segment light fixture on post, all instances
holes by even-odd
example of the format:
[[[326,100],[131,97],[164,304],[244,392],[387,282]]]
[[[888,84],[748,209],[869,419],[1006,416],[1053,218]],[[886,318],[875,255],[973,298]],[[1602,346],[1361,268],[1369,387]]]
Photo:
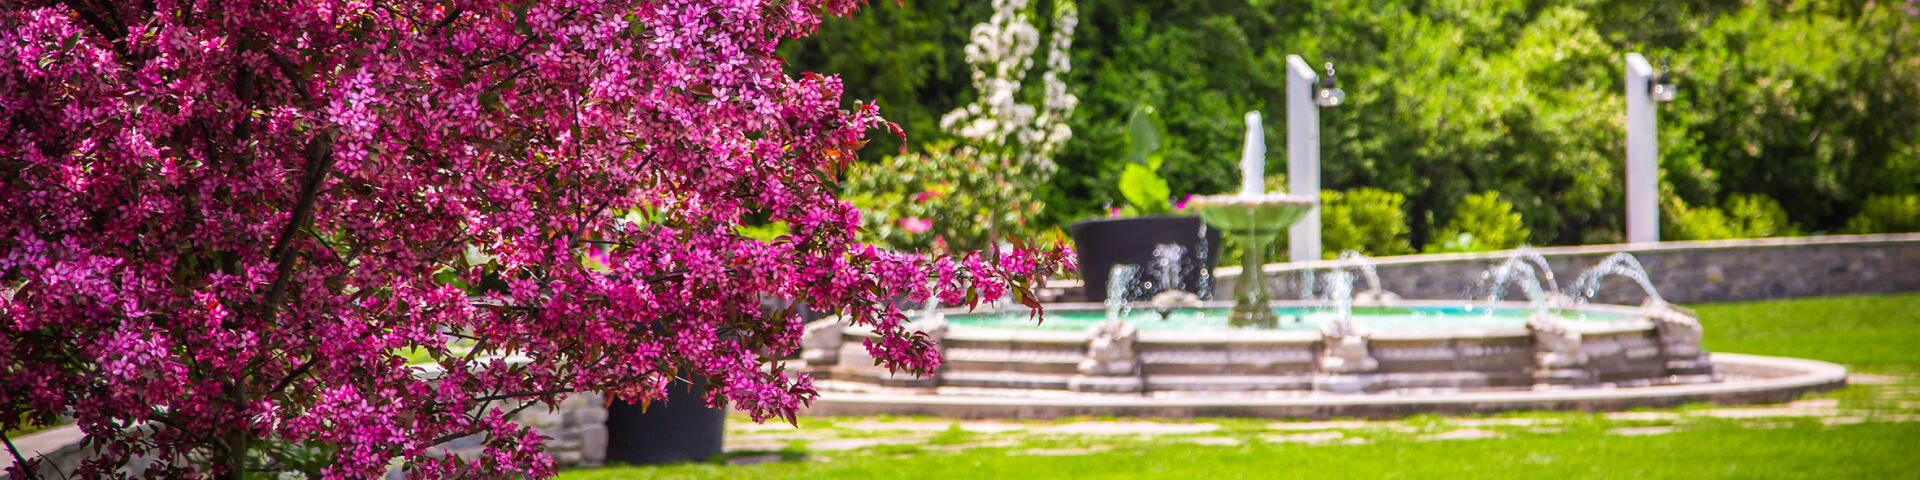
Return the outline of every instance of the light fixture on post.
[[[1315,103],[1322,107],[1330,107],[1340,105],[1344,100],[1345,93],[1340,89],[1336,87],[1337,83],[1332,62],[1327,62],[1325,68],[1327,73],[1320,87],[1315,94]]]
[[[1650,90],[1649,94],[1652,100],[1659,102],[1666,102],[1674,100],[1677,92],[1677,87],[1672,83],[1666,59],[1662,59],[1661,71],[1659,76],[1655,81],[1650,84]]]

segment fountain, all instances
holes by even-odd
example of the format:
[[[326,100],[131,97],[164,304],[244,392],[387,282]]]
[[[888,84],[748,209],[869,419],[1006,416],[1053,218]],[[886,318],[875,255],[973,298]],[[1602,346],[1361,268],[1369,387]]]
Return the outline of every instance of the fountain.
[[[824,415],[905,414],[974,417],[1053,417],[1069,415],[1189,416],[1195,414],[1305,417],[1402,415],[1419,412],[1488,412],[1533,408],[1616,409],[1700,402],[1776,401],[1844,383],[1844,368],[1813,361],[1722,354],[1710,356],[1700,346],[1703,328],[1691,311],[1662,301],[1639,262],[1628,254],[1607,257],[1563,291],[1543,254],[1523,247],[1487,270],[1469,300],[1403,299],[1385,289],[1371,259],[1350,250],[1318,272],[1303,269],[1300,300],[1274,300],[1264,270],[1275,237],[1315,208],[1313,197],[1263,193],[1264,148],[1258,114],[1250,111],[1239,194],[1192,198],[1189,205],[1204,222],[1199,235],[1228,234],[1246,248],[1232,301],[1212,301],[1211,246],[1181,231],[1137,246],[1154,254],[1101,264],[1098,286],[1089,275],[1088,303],[1046,304],[1042,323],[1022,311],[968,311],[958,307],[923,312],[909,325],[937,340],[944,363],[928,378],[905,378],[879,365],[865,345],[876,336],[869,328],[842,326],[836,318],[809,324],[802,336],[804,367],[822,393],[810,413]],[[1591,302],[1609,276],[1630,277],[1648,294],[1642,306],[1613,305]],[[1515,285],[1526,294],[1526,302],[1503,300]],[[1128,232],[1081,230],[1091,239]]]
[[[1269,306],[1273,296],[1266,287],[1266,277],[1262,269],[1267,259],[1267,253],[1278,234],[1297,222],[1316,206],[1316,199],[1300,196],[1264,193],[1265,148],[1259,112],[1248,112],[1245,116],[1248,128],[1241,164],[1242,186],[1240,194],[1196,197],[1189,202],[1206,224],[1223,232],[1244,247],[1242,277],[1236,284],[1230,324],[1237,326],[1277,326],[1278,318]]]

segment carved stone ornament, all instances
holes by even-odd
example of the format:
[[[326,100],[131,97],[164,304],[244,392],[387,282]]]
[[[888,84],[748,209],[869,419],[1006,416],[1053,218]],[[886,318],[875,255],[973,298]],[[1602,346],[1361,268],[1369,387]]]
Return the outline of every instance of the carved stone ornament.
[[[1535,358],[1537,367],[1543,369],[1561,369],[1578,367],[1586,365],[1588,358],[1582,350],[1582,335],[1560,316],[1546,311],[1537,312],[1529,318],[1527,325],[1535,341]]]
[[[806,325],[801,337],[802,353],[802,358],[809,366],[834,365],[838,363],[840,348],[843,342],[843,334],[844,326],[836,319],[830,318],[813,322]]]
[[[1700,347],[1703,330],[1696,316],[1691,310],[1656,299],[1650,298],[1642,304],[1642,315],[1654,323],[1665,355],[1671,359],[1689,359],[1701,356],[1705,353]]]
[[[1370,339],[1370,331],[1364,324],[1347,319],[1341,319],[1321,325],[1323,353],[1320,363],[1322,369],[1331,373],[1363,373],[1378,370],[1379,362],[1370,355],[1368,343]]]
[[[1115,319],[1096,324],[1088,329],[1088,347],[1087,356],[1078,366],[1079,372],[1086,375],[1126,375],[1134,373],[1137,362],[1133,347],[1138,335],[1134,325]]]

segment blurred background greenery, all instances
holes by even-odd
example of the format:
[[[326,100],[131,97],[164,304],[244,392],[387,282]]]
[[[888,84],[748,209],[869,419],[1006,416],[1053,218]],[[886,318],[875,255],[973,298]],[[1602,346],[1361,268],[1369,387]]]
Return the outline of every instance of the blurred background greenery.
[[[1680,98],[1659,106],[1664,239],[1681,240],[1830,233],[1872,233],[1920,230],[1920,31],[1920,2],[1671,0],[1656,3],[1618,0],[1176,0],[1160,2],[1081,0],[1067,84],[1081,102],[1070,122],[1074,135],[1054,158],[1059,170],[1031,194],[1037,206],[1021,230],[1044,231],[1127,204],[1115,185],[1128,159],[1127,115],[1141,105],[1156,109],[1167,131],[1160,174],[1169,183],[1170,199],[1236,190],[1244,111],[1265,112],[1269,172],[1285,172],[1284,58],[1297,53],[1314,65],[1334,61],[1348,103],[1322,111],[1323,161],[1328,255],[1350,247],[1374,255],[1501,248],[1520,244],[1557,245],[1619,242],[1624,224],[1624,53],[1637,52],[1669,64]],[[971,28],[992,13],[987,1],[876,2],[852,18],[828,20],[817,36],[786,43],[780,52],[793,70],[835,73],[846,79],[847,99],[877,99],[884,115],[907,129],[906,140],[877,132],[862,158],[868,165],[887,165],[896,154],[940,155],[955,139],[938,127],[940,115],[974,100],[963,51]],[[1032,9],[1050,12],[1051,0],[1038,0]],[[889,175],[887,168],[868,168],[864,175]]]

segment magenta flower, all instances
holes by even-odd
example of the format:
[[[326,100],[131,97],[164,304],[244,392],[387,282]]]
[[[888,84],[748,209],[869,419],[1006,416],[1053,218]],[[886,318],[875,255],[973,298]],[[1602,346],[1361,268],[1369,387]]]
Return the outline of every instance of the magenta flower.
[[[899,222],[902,228],[912,233],[916,234],[923,233],[931,229],[933,224],[930,219],[923,219],[916,217],[909,217]]]
[[[710,378],[708,403],[735,406],[756,421],[787,419],[818,394],[809,377],[782,373],[780,356],[796,351],[803,325],[798,314],[763,311],[761,299],[779,298],[874,329],[875,357],[888,367],[924,374],[942,361],[934,344],[903,329],[904,314],[883,299],[934,296],[990,302],[1058,270],[1069,254],[1057,246],[1002,254],[1013,265],[891,252],[858,243],[862,212],[839,196],[830,173],[855,158],[867,132],[892,126],[872,103],[844,102],[839,77],[787,73],[778,42],[812,34],[826,16],[846,16],[863,1],[584,0],[561,2],[307,0],[294,2],[189,2],[92,2],[9,3],[0,17],[0,117],[13,120],[0,134],[0,408],[1,430],[70,413],[100,453],[73,476],[91,479],[138,456],[155,460],[149,475],[201,479],[240,471],[274,444],[324,445],[327,479],[376,478],[399,459],[411,478],[545,478],[556,472],[540,431],[515,423],[520,409],[545,410],[575,392],[601,392],[626,401],[660,400],[676,378]],[[739,233],[746,217],[787,226],[781,241],[756,240]],[[441,456],[449,439],[481,436],[478,455]],[[927,232],[932,220],[913,219],[902,227]]]

